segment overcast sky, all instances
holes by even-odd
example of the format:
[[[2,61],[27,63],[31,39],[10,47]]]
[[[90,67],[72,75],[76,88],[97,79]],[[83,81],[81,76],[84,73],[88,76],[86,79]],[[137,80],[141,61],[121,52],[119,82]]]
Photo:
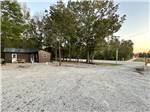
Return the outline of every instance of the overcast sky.
[[[116,3],[119,3],[119,8],[118,13],[121,15],[126,14],[127,16],[126,20],[123,25],[121,29],[114,35],[120,36],[121,39],[131,39],[134,43],[134,52],[145,51],[149,51],[150,49],[150,21],[149,23],[150,17],[150,1],[148,0],[115,0]],[[18,1],[25,2],[27,6],[30,10],[31,14],[33,15],[37,13],[43,13],[45,9],[47,9],[50,7],[48,6],[54,4],[58,1],[54,0],[20,0]],[[66,2],[67,2],[67,0],[63,0]]]

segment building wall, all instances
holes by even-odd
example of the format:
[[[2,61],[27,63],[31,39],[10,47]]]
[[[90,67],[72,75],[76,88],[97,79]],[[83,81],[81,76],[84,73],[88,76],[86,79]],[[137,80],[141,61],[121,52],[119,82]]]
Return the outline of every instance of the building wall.
[[[51,53],[41,50],[37,52],[39,53],[38,54],[39,62],[50,62],[51,57]]]
[[[17,54],[17,60],[19,60],[24,59],[26,63],[27,62],[30,62],[31,61],[30,58],[31,55],[34,55],[34,59],[35,57],[34,61],[37,62],[37,54],[35,53],[29,53],[31,54],[27,53],[5,53],[5,61],[9,63],[13,62],[12,61],[12,54]]]
[[[38,54],[36,53],[29,53],[31,54],[27,53],[5,53],[5,61],[9,63],[13,62],[12,61],[12,54],[17,54],[17,60],[19,60],[24,59],[26,63],[27,62],[31,62],[30,57],[31,59],[31,55],[34,55],[34,62],[42,62],[40,63],[45,62],[50,62],[51,57],[51,53],[41,50],[37,52],[39,53]]]
[[[12,61],[12,53],[6,53],[4,54],[5,58],[5,61],[9,63],[13,62]]]
[[[26,63],[27,62],[30,62],[30,54],[20,53],[18,53],[17,56],[17,60],[19,60],[24,59]]]

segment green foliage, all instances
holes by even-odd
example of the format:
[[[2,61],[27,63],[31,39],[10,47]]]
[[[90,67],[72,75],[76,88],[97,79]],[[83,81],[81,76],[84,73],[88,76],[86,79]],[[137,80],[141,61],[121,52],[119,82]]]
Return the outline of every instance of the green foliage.
[[[144,58],[150,58],[150,50],[148,53],[142,52],[144,53],[139,53],[139,57]]]
[[[61,53],[64,58],[75,58],[77,59],[82,58],[86,58],[88,63],[92,62],[93,58],[100,59],[109,59],[114,60],[116,55],[116,50],[120,51],[119,52],[119,60],[125,59],[124,60],[131,58],[133,53],[133,43],[129,40],[125,41],[125,40],[119,41],[118,37],[114,37],[113,34],[117,32],[121,27],[125,19],[125,14],[121,17],[117,14],[118,6],[119,5],[115,5],[113,1],[106,1],[108,0],[102,1],[83,0],[81,1],[69,1],[65,5],[62,1],[58,1],[57,4],[50,6],[49,9],[45,11],[45,15],[40,17],[41,16],[35,16],[31,18],[29,12],[26,7],[22,7],[15,1],[1,1],[2,17],[2,31],[1,35],[2,39],[2,45],[5,47],[9,47],[32,48],[41,49],[44,47],[48,49],[51,49],[54,54],[55,52],[55,57],[57,60],[58,50],[59,52],[59,58],[61,58]]]
[[[61,40],[61,45],[63,48],[64,53],[65,51],[65,57],[69,57],[66,55],[73,55],[70,57],[75,57],[79,58],[84,57],[86,56],[88,64],[92,58],[94,58],[95,53],[100,51],[98,49],[97,51],[98,45],[102,47],[105,40],[108,36],[112,35],[119,30],[122,24],[125,19],[125,15],[122,17],[118,17],[120,16],[116,13],[118,9],[118,5],[113,5],[115,4],[111,1],[89,1],[85,0],[81,1],[69,1],[66,7],[62,1],[57,2],[57,4],[53,6],[50,6],[50,8],[45,17],[45,27],[47,34],[46,40],[46,44],[50,47],[54,47],[54,48],[58,45],[58,41],[56,40]]]
[[[18,47],[20,46],[18,41],[19,41],[18,39],[20,38],[21,34],[25,29],[25,24],[24,24],[25,22],[23,18],[23,14],[22,14],[20,5],[15,1],[1,1],[1,35],[2,47],[7,47],[11,46]]]
[[[117,37],[113,37],[112,39],[111,37],[111,40],[107,42],[107,46],[106,44],[105,48],[102,49],[100,53],[98,52],[95,57],[97,59],[113,60],[117,59],[116,58],[116,50],[118,50],[119,61],[120,60],[127,60],[132,58],[133,54],[133,44],[131,40],[126,40],[128,41],[122,40],[120,41]]]
[[[145,58],[138,58],[133,61],[137,62],[145,62]]]
[[[130,40],[124,41],[126,40],[122,40],[121,44],[119,48],[119,59],[122,60],[126,60],[132,58],[133,54],[133,42]]]
[[[39,49],[42,49],[44,37],[44,27],[43,22],[44,21],[40,20],[39,16],[33,16],[35,17],[31,19],[29,25],[30,25],[28,33],[29,33],[29,37],[31,37],[27,40],[31,42],[31,47]]]

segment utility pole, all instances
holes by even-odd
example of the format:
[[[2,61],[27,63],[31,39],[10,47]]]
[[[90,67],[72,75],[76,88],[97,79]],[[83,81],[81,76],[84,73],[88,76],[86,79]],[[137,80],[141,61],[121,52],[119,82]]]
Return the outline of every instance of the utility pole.
[[[118,57],[118,49],[116,49],[116,63],[117,65]]]

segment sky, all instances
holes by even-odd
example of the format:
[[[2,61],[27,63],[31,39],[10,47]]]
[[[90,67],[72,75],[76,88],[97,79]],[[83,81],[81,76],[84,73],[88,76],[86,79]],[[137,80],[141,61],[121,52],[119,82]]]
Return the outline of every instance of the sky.
[[[133,41],[134,45],[134,53],[141,52],[146,52],[150,51],[150,14],[150,1],[148,0],[115,0],[116,5],[117,4],[119,3],[119,7],[118,12],[121,16],[125,14],[127,16],[126,19],[121,28],[117,33],[115,33],[116,36],[120,36],[120,39],[129,40],[129,39]],[[30,10],[31,14],[31,15],[38,14],[36,13],[40,14],[44,13],[45,8],[46,9],[49,9],[49,6],[54,4],[58,1],[54,0],[19,0],[19,2],[25,2],[25,3]],[[64,2],[67,2],[67,0],[64,0]]]

